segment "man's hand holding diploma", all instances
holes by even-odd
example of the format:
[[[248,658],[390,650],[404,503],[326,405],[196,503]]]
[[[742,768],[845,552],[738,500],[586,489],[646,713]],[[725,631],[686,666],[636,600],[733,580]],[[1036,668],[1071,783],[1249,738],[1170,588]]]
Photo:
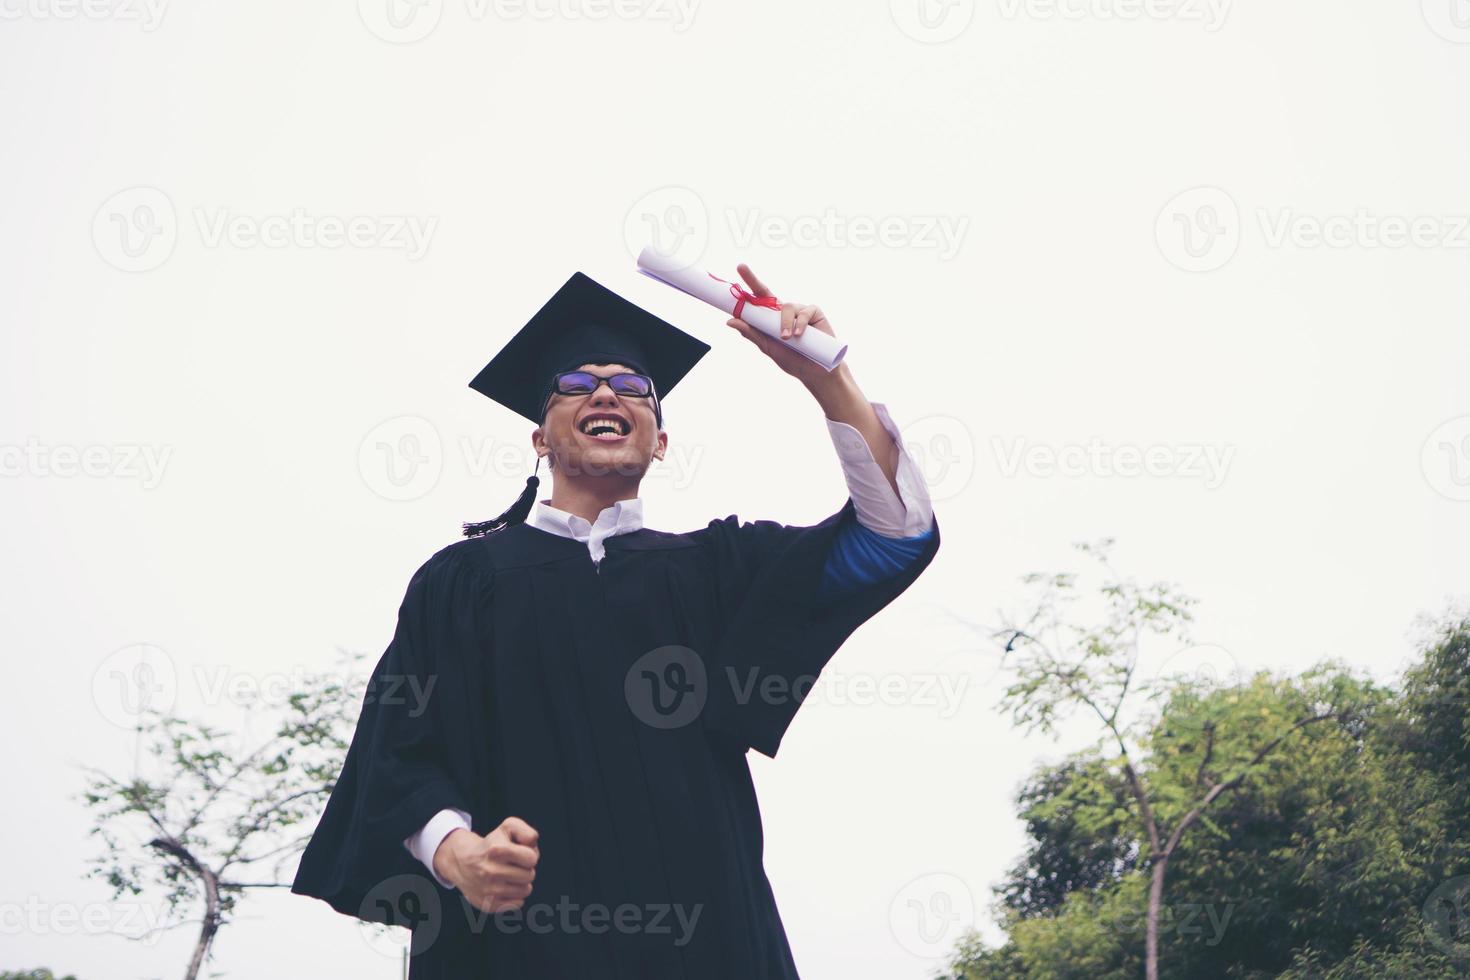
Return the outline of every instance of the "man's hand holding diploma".
[[[853,426],[861,433],[885,477],[897,494],[898,488],[896,476],[899,457],[899,447],[880,421],[876,412],[856,384],[844,360],[830,371],[788,346],[752,327],[741,318],[732,318],[726,322],[758,347],[784,371],[800,380],[821,406],[828,419]],[[787,302],[781,306],[781,334],[783,338],[796,338],[810,328],[836,337],[831,323],[818,306]],[[737,268],[751,292],[759,298],[774,295],[755,275],[748,265],[741,263]]]

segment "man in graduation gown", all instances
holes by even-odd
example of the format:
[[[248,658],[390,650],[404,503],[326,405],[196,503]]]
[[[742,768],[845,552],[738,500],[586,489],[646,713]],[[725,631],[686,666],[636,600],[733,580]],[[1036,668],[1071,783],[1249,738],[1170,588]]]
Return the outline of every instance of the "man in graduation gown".
[[[375,669],[346,762],[296,876],[292,891],[323,899],[343,914],[413,929],[411,978],[737,980],[798,977],[763,864],[761,819],[745,755],[750,748],[771,757],[815,677],[852,631],[906,589],[935,556],[940,536],[922,480],[884,406],[866,401],[845,363],[830,372],[737,318],[728,323],[810,391],[824,412],[850,494],[838,511],[811,527],[725,517],[688,533],[666,533],[645,527],[638,483],[668,448],[661,401],[709,347],[577,273],[471,383],[534,423],[533,445],[554,474],[551,498],[536,500],[534,475],[516,506],[435,554],[411,577],[391,642]],[[783,304],[783,331],[834,330],[818,307]],[[763,374],[726,396],[733,406],[758,397],[768,382]],[[739,267],[755,299],[771,295],[746,266]]]

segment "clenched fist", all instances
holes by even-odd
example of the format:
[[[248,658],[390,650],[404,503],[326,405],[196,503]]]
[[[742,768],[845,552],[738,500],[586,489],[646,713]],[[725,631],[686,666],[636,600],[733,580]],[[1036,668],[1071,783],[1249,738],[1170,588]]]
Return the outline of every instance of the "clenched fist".
[[[493,913],[520,908],[531,892],[539,857],[538,832],[518,817],[507,817],[494,831],[483,837],[467,830],[458,829],[446,836],[433,856],[434,869],[444,879],[452,884],[474,906],[484,912]]]

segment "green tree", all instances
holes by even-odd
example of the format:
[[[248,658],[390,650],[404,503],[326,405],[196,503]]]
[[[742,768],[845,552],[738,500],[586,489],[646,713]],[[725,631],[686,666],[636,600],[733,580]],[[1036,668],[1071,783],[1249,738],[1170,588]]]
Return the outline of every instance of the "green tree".
[[[1160,813],[1179,812],[1199,789],[1202,761],[1252,752],[1252,742],[1307,714],[1332,714],[1330,721],[1297,729],[1288,746],[1249,766],[1236,791],[1218,797],[1170,869],[1167,900],[1160,909],[1160,957],[1169,977],[1313,980],[1470,976],[1470,740],[1470,622],[1455,616],[1437,625],[1397,690],[1371,683],[1331,663],[1296,677],[1259,676],[1214,689],[1178,679],[1160,686],[1156,711],[1138,731],[1134,762]],[[1017,796],[1032,845],[998,891],[997,910],[1008,939],[998,950],[971,936],[957,949],[949,975],[973,980],[1137,977],[1145,968],[1140,920],[1151,882],[1146,863],[1107,865],[1095,857],[1128,853],[1123,841],[1131,829],[1142,856],[1149,851],[1132,803],[1124,820],[1117,813],[1122,764],[1116,753],[1096,748],[1057,765],[1042,767]]]
[[[102,842],[102,852],[92,860],[91,876],[107,881],[115,896],[151,894],[159,896],[169,921],[176,925],[198,913],[199,934],[184,978],[196,979],[217,935],[247,890],[289,886],[282,878],[311,835],[301,827],[318,813],[339,774],[359,702],[343,673],[311,676],[281,705],[271,703],[258,691],[244,706],[252,728],[269,732],[256,740],[199,722],[152,713],[139,728],[151,771],[122,778],[91,768],[83,801],[95,811],[97,822],[92,831]]]
[[[1307,703],[1282,716],[1265,709],[1247,725],[1231,725],[1232,717],[1221,713],[1193,717],[1182,726],[1166,716],[1164,728],[1151,731],[1137,701],[1170,695],[1200,699],[1209,693],[1210,681],[1141,682],[1138,675],[1142,643],[1149,641],[1187,642],[1192,600],[1167,583],[1142,584],[1116,574],[1108,561],[1111,541],[1077,546],[1099,564],[1103,578],[1096,591],[1097,612],[1080,616],[1079,578],[1074,574],[1029,575],[1024,581],[1035,589],[1034,610],[1024,623],[1010,624],[998,632],[1015,677],[1001,703],[1026,730],[1055,734],[1059,723],[1079,711],[1094,718],[1113,753],[1104,763],[1118,774],[1131,799],[1133,816],[1141,833],[1140,865],[1148,875],[1144,945],[1144,972],[1147,980],[1158,980],[1160,935],[1169,865],[1185,846],[1186,836],[1225,798],[1257,776],[1303,729],[1340,718],[1330,702]],[[1162,766],[1189,766],[1189,778],[1152,778],[1148,765],[1155,760]]]

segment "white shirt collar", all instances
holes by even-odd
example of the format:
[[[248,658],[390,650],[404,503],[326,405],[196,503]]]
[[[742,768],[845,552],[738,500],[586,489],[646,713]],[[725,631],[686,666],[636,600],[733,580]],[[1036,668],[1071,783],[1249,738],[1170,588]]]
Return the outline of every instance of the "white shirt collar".
[[[547,500],[537,500],[526,518],[526,523],[541,530],[587,543],[593,562],[599,562],[604,554],[603,542],[609,537],[643,528],[643,503],[640,496],[631,499],[618,501],[600,512],[595,522],[588,522],[585,518],[551,506]]]

